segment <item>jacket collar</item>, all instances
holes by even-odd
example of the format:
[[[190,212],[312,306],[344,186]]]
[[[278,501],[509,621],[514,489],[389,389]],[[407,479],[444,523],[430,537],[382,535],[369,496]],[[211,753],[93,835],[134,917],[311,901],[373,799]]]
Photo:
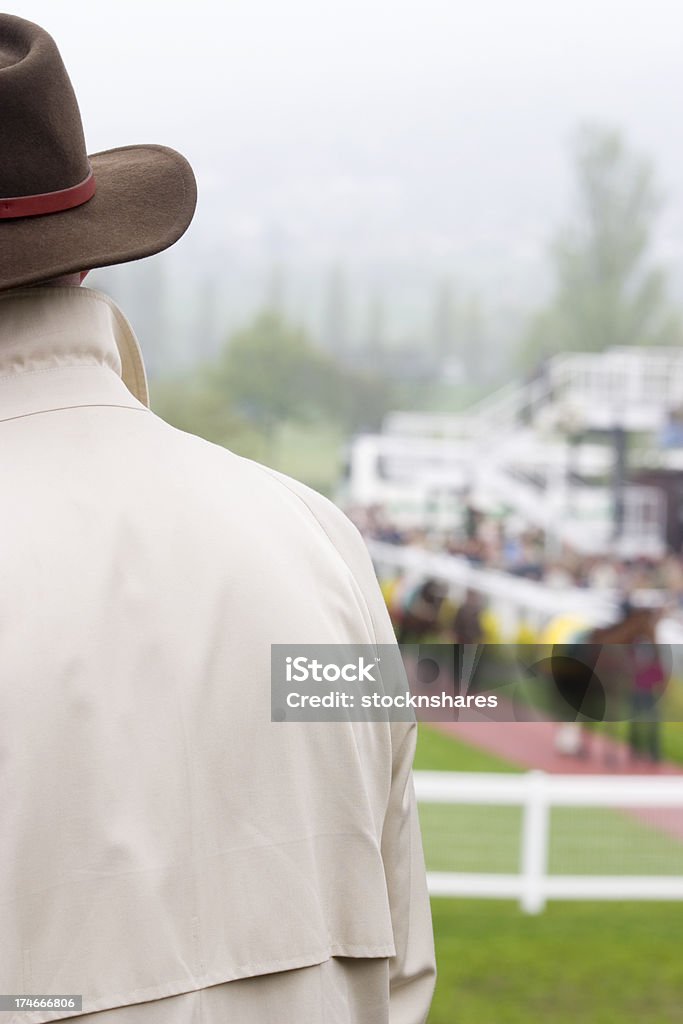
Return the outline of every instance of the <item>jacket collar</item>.
[[[90,288],[39,286],[0,293],[0,421],[37,412],[87,405],[120,405],[143,409],[149,405],[146,377],[140,348],[130,325],[123,314],[109,297]]]

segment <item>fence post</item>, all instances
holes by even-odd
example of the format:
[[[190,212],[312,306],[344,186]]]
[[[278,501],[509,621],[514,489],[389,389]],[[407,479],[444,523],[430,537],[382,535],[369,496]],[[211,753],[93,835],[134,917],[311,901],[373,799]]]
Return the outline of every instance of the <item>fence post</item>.
[[[545,898],[543,883],[547,873],[549,826],[549,806],[545,772],[534,769],[526,774],[527,790],[523,811],[521,842],[521,861],[522,887],[520,899],[520,905],[523,911],[530,914],[537,914],[545,908]]]

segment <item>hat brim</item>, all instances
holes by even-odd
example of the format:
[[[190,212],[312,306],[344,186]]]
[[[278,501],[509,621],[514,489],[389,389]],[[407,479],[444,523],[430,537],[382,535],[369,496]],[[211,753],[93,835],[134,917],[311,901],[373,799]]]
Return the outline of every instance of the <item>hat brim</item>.
[[[140,145],[113,149],[89,156],[96,183],[95,195],[83,205],[62,212],[0,221],[0,291],[72,273],[129,262],[161,252],[176,242],[190,225],[196,205],[196,182],[190,165],[182,155],[169,148],[156,145]]]

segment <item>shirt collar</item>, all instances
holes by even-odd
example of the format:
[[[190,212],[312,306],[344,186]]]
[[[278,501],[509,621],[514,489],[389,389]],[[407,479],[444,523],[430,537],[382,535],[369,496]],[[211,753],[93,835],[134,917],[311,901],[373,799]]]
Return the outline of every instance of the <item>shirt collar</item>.
[[[149,403],[145,372],[140,348],[130,325],[124,315],[109,297],[97,291],[80,287],[39,286],[0,293],[0,420],[51,409],[88,405],[127,405],[138,408],[148,407]]]

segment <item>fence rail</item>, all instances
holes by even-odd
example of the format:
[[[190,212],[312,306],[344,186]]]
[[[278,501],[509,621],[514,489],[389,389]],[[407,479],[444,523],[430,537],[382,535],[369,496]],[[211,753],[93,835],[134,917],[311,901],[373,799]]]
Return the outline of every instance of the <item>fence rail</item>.
[[[416,771],[415,786],[418,802],[463,805],[519,806],[523,809],[518,873],[427,872],[431,895],[458,897],[517,898],[526,913],[540,913],[548,899],[586,899],[683,900],[683,838],[681,842],[681,876],[603,875],[552,875],[547,871],[552,807],[683,808],[683,776],[659,777],[586,775],[582,776],[552,775],[539,771],[518,774]]]

